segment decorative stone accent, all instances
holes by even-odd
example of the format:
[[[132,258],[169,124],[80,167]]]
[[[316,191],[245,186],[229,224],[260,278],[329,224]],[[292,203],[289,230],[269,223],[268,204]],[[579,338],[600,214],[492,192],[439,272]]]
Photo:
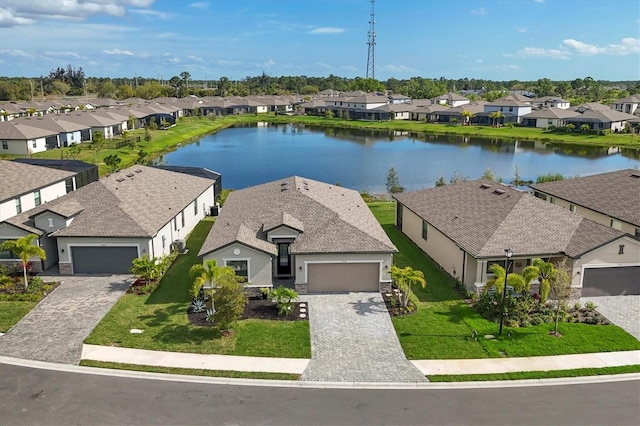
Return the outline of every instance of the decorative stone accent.
[[[307,305],[305,304],[307,303],[301,302],[299,304],[300,309],[301,308],[306,308]]]
[[[59,262],[58,266],[59,268],[59,273],[62,275],[72,275],[73,273],[72,264],[70,263],[65,263]]]
[[[300,295],[307,294],[308,292],[308,285],[306,284],[300,284],[296,283],[295,285],[295,289],[298,294]]]
[[[307,309],[306,311],[306,308],[300,307],[299,310],[301,313],[306,313]]]
[[[382,293],[387,293],[391,291],[391,282],[381,282],[379,285],[379,291]]]
[[[304,313],[300,313],[299,316],[301,318],[306,318],[306,314]]]

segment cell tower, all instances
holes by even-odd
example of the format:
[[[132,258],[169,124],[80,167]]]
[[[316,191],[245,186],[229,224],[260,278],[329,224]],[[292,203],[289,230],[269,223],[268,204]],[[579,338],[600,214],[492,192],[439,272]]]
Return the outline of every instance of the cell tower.
[[[375,79],[375,46],[376,42],[375,21],[375,12],[374,8],[375,4],[375,0],[371,0],[371,8],[369,24],[368,39],[367,43],[368,47],[366,78]]]

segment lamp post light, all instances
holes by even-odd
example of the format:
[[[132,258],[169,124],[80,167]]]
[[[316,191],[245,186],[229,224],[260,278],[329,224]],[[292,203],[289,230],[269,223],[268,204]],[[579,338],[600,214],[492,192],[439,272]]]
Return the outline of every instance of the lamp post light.
[[[506,297],[509,265],[509,259],[513,256],[513,251],[509,248],[505,248],[505,254],[506,258],[505,269],[504,286],[502,294],[502,300],[501,313],[500,320],[499,335],[502,335],[504,318],[505,308]]]

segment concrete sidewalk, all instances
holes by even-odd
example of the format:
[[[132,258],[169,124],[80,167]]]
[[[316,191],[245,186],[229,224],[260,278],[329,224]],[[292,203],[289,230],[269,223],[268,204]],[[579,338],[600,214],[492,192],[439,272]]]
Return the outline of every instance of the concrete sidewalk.
[[[154,366],[196,369],[301,374],[309,364],[309,359],[251,357],[164,352],[125,348],[90,345],[84,344],[82,352],[82,359],[100,361]],[[423,360],[411,361],[424,375],[463,374],[478,374],[533,371],[564,370],[582,368],[597,368],[640,364],[640,351],[615,352],[552,356],[490,359],[444,360]]]

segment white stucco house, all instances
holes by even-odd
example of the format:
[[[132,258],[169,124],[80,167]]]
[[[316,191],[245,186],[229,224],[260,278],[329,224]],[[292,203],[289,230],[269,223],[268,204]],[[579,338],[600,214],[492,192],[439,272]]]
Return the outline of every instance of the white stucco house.
[[[199,253],[204,262],[213,259],[220,265],[232,266],[252,286],[270,286],[279,282],[293,284],[299,293],[364,291],[385,291],[391,288],[390,270],[393,253],[397,251],[357,191],[301,177],[295,176],[233,192],[231,192]]]
[[[625,233],[585,218],[559,206],[545,202],[531,195],[489,180],[476,180],[396,195],[396,226],[451,275],[461,281],[468,290],[478,291],[493,277],[488,268],[495,263],[505,265],[505,249],[509,248],[514,253],[508,265],[509,272],[520,272],[535,258],[556,261],[566,257],[571,270],[573,297],[630,294],[640,294],[640,241]]]
[[[57,263],[61,274],[128,273],[133,259],[146,255],[156,259],[170,253],[175,243],[184,240],[198,222],[207,214],[215,199],[215,180],[201,175],[196,168],[185,168],[181,171],[172,171],[159,168],[136,165],[94,182],[55,200],[8,219],[0,223],[0,227],[15,238],[31,233],[39,236],[38,244],[47,251],[47,258],[42,264],[42,268],[49,268]]]

